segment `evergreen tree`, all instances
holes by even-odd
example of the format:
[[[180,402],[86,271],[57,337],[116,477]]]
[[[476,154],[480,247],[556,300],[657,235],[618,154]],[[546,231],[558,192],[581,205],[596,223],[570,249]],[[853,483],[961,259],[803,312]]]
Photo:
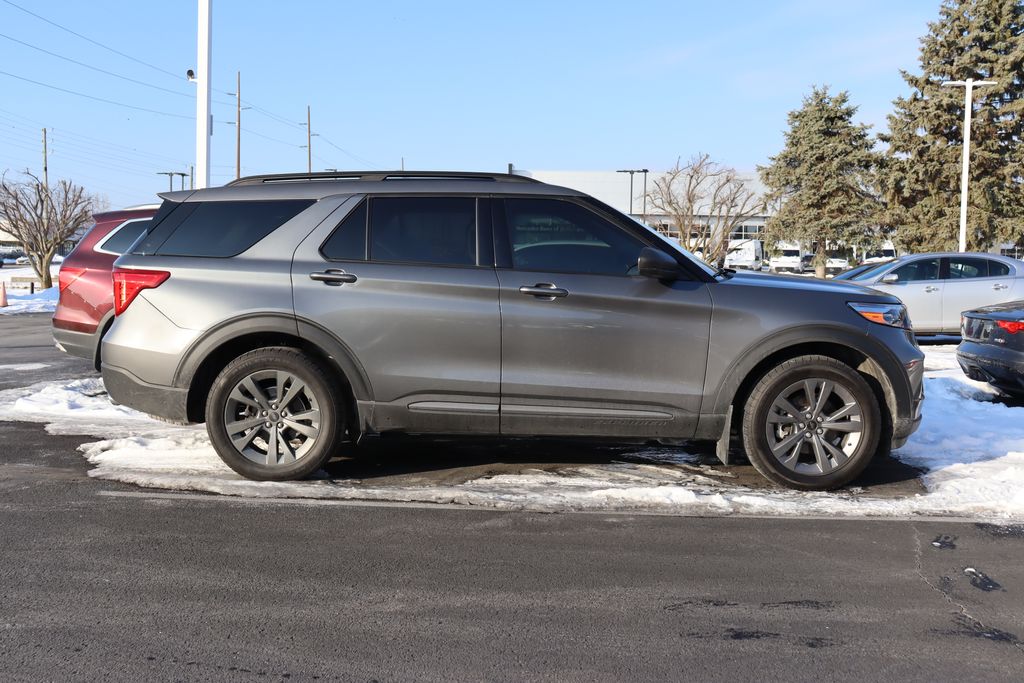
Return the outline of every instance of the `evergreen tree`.
[[[824,277],[826,249],[841,246],[867,246],[876,241],[874,225],[879,205],[872,190],[877,159],[868,126],[853,123],[857,107],[850,104],[847,92],[830,95],[826,87],[814,89],[804,100],[801,108],[790,113],[784,149],[770,160],[770,165],[758,169],[768,192],[768,201],[779,208],[766,224],[765,236],[768,241],[798,241],[806,248],[816,244],[815,264],[818,277]]]
[[[921,40],[920,75],[902,72],[912,94],[895,100],[895,112],[889,116],[889,133],[879,138],[888,145],[879,183],[886,204],[885,221],[895,229],[895,239],[901,247],[921,251],[956,249],[958,243],[961,159],[963,138],[964,92],[962,87],[942,87],[943,81],[972,79],[997,81],[998,85],[975,89],[970,156],[968,216],[968,250],[983,250],[998,242],[1018,240],[1022,235],[1024,162],[1022,155],[1024,75],[1024,5],[1018,0],[944,0],[940,8],[940,20],[929,25],[929,33]]]

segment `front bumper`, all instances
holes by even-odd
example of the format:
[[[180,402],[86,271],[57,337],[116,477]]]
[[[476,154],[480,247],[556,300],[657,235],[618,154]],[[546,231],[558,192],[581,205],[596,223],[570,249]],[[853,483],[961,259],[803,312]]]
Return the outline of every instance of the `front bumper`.
[[[103,363],[101,367],[104,385],[110,397],[116,402],[156,417],[173,422],[188,423],[187,402],[187,390],[180,388],[156,385],[145,382],[126,370]]]
[[[964,373],[973,380],[986,382],[1005,392],[1018,396],[1024,395],[1024,352],[1008,349],[999,348],[993,345],[964,341],[957,349],[957,359]]]

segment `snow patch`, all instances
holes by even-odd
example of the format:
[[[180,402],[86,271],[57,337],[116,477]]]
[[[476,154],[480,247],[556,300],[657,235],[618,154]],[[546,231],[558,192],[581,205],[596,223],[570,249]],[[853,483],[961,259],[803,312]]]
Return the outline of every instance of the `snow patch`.
[[[42,363],[24,363],[20,364],[12,364],[0,365],[0,372],[6,371],[19,372],[33,371],[47,368],[50,365]]]
[[[38,290],[33,294],[27,293],[16,293],[9,289],[7,293],[8,307],[0,307],[0,315],[11,315],[29,313],[51,313],[55,311],[59,296],[59,288],[55,286],[44,290]]]
[[[851,489],[829,493],[809,493],[775,489],[751,489],[711,475],[725,472],[689,466],[696,458],[680,449],[653,448],[635,451],[623,462],[560,466],[556,471],[525,470],[519,473],[480,477],[459,484],[395,484],[369,480],[323,478],[299,482],[252,482],[241,478],[223,464],[216,455],[203,428],[166,425],[109,401],[98,378],[46,383],[0,392],[0,419],[43,422],[51,433],[96,435],[104,439],[79,447],[93,466],[90,476],[157,488],[199,491],[254,497],[382,500],[464,504],[491,508],[549,511],[578,510],[628,510],[684,514],[732,514],[868,516],[959,515],[998,520],[1024,520],[1024,409],[993,401],[995,391],[964,376],[955,363],[955,346],[926,346],[926,401],[921,429],[893,456],[921,470],[926,493],[898,498],[882,498]]]

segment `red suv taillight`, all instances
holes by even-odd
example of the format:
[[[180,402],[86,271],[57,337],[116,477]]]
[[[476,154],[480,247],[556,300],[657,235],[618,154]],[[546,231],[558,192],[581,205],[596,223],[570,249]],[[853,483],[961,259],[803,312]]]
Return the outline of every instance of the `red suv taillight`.
[[[1019,332],[1024,332],[1024,322],[996,320],[996,325],[1010,334],[1015,334]]]
[[[59,293],[63,293],[65,289],[85,274],[87,268],[71,266],[62,264],[58,275]]]
[[[114,295],[114,311],[116,316],[123,313],[142,290],[157,287],[169,278],[170,273],[165,271],[142,270],[114,268],[112,272]]]

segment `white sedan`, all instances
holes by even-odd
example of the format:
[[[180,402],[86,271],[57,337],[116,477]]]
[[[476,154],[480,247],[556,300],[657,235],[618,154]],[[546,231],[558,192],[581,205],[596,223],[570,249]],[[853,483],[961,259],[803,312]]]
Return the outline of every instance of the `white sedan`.
[[[988,253],[962,253],[950,252],[906,255],[869,269],[849,280],[897,296],[907,307],[914,331],[917,335],[960,334],[961,313],[976,308],[1016,300],[1024,299],[1024,261]]]

